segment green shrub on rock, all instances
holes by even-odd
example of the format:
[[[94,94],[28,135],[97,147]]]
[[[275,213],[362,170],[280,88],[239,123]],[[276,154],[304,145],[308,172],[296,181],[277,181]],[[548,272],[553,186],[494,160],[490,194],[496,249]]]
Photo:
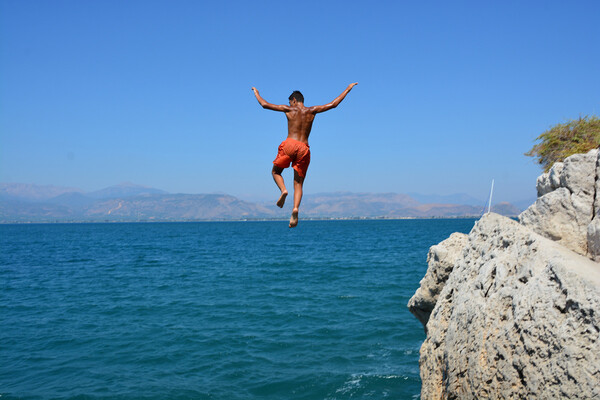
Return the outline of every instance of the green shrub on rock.
[[[542,166],[545,173],[549,170],[555,162],[561,162],[568,156],[579,153],[586,153],[590,150],[600,146],[600,119],[596,116],[585,116],[574,120],[570,120],[564,123],[557,124],[537,137],[535,141],[541,141],[528,152],[524,155],[536,158],[536,162]]]

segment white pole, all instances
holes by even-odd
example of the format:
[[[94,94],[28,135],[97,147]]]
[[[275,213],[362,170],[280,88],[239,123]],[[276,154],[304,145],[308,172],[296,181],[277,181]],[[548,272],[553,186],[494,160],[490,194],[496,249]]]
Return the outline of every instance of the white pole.
[[[488,213],[489,213],[491,209],[492,199],[493,192],[494,186],[494,180],[493,178],[492,182],[490,194],[489,199],[488,209]]]

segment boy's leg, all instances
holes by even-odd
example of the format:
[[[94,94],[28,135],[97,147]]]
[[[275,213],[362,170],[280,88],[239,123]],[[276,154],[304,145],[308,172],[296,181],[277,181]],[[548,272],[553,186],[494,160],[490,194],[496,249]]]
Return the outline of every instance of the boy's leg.
[[[285,186],[283,178],[281,174],[283,170],[283,168],[278,167],[274,165],[272,171],[272,175],[275,182],[281,192],[281,194],[276,204],[278,207],[283,208],[288,192]]]
[[[298,225],[298,217],[299,207],[302,199],[303,191],[303,187],[304,177],[301,177],[295,169],[294,172],[294,205],[289,225],[290,229]]]

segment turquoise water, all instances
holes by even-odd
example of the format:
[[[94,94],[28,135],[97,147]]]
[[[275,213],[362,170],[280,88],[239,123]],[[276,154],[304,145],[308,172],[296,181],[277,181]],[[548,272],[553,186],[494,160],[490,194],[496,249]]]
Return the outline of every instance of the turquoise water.
[[[285,222],[219,222],[213,223],[0,225],[0,393],[2,399],[320,399],[410,399],[419,397],[418,350],[425,336],[421,324],[407,311],[406,304],[425,273],[427,249],[456,231],[469,232],[475,220],[302,221],[298,229],[290,230]]]

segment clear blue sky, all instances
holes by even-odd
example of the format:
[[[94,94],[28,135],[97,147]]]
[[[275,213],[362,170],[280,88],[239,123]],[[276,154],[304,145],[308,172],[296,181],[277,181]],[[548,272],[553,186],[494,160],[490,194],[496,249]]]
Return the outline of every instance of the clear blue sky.
[[[296,88],[304,93],[306,106],[331,102],[350,82],[360,82],[339,107],[316,118],[311,137],[312,161],[305,186],[307,193],[336,191],[447,194],[464,192],[485,200],[493,177],[496,182],[495,201],[513,201],[535,197],[535,180],[541,169],[524,155],[539,134],[556,123],[587,114],[600,114],[600,1],[301,1],[40,1],[0,0],[0,181],[58,185],[93,190],[127,181],[181,193],[227,193],[250,199],[277,197],[277,190],[269,174],[277,147],[287,134],[284,114],[261,109],[250,90],[255,85],[266,100],[281,105]]]

